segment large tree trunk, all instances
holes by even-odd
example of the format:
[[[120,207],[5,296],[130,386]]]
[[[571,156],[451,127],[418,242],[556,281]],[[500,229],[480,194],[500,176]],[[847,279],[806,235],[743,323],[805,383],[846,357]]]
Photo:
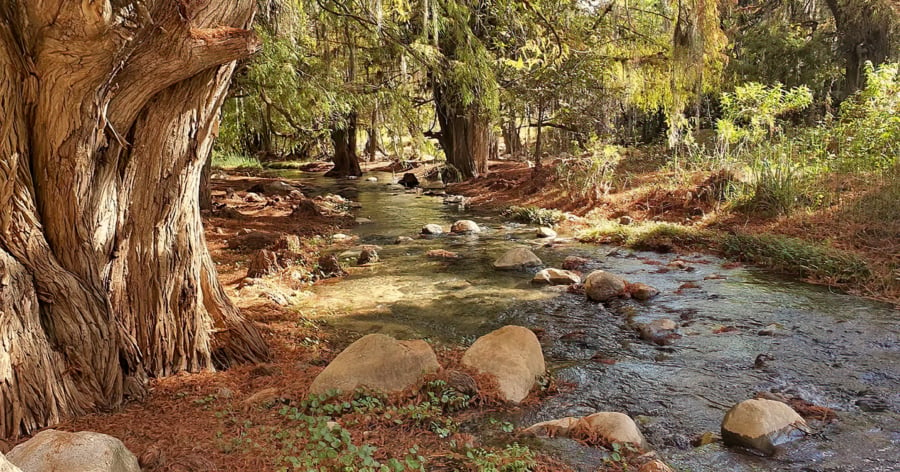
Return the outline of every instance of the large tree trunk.
[[[872,62],[876,67],[888,60],[892,50],[892,40],[891,35],[898,26],[897,11],[893,10],[889,0],[873,0],[869,1],[849,0],[825,0],[834,17],[838,36],[840,50],[844,56],[845,66],[845,95],[848,96],[858,90],[865,87],[864,65],[868,61]]]
[[[487,174],[490,145],[490,122],[486,114],[480,112],[475,104],[465,106],[455,102],[452,95],[443,90],[441,85],[434,82],[433,87],[437,115],[441,130],[439,137],[439,141],[447,160],[447,164],[453,168],[453,172],[450,176],[460,180],[464,180]]]
[[[357,114],[351,113],[344,125],[335,127],[330,134],[334,150],[334,154],[332,160],[335,166],[324,175],[332,177],[362,176],[362,172],[357,151]]]
[[[213,126],[233,70],[233,62],[254,52],[259,44],[246,28],[252,16],[253,0],[147,0],[136,2],[49,0],[9,0],[0,4],[0,315],[0,437],[16,436],[89,410],[118,408],[126,398],[143,395],[146,377],[211,369],[234,362],[265,359],[269,353],[258,331],[238,313],[221,289],[203,237],[198,204],[200,175],[211,146]]]

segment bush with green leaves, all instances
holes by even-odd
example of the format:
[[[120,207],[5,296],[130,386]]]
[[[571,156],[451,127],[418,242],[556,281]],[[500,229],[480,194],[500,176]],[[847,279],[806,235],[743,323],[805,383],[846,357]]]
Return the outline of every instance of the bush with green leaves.
[[[516,221],[543,226],[554,226],[566,220],[567,217],[565,213],[556,209],[549,209],[533,206],[512,206],[503,211],[503,216]]]
[[[580,156],[566,157],[559,159],[554,169],[557,181],[571,195],[577,198],[586,198],[596,201],[618,186],[616,171],[623,157],[620,147],[602,144],[595,141],[589,145],[589,150]]]
[[[716,128],[719,139],[731,145],[748,144],[756,144],[780,134],[782,130],[776,119],[785,114],[805,109],[812,103],[812,93],[807,87],[802,86],[786,89],[779,83],[772,86],[751,82],[737,87],[733,93],[722,93],[720,100],[723,117],[716,122]]]

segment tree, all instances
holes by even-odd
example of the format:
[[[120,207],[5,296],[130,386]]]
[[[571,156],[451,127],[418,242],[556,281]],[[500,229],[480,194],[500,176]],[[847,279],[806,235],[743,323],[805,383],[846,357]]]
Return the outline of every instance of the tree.
[[[865,86],[865,78],[864,67],[866,62],[871,62],[876,66],[885,62],[890,56],[897,41],[894,37],[898,23],[897,5],[890,0],[825,0],[833,15],[838,35],[840,50],[844,57],[845,73],[845,93],[849,95]]]
[[[0,436],[14,436],[89,410],[117,408],[125,399],[142,396],[146,378],[227,366],[234,362],[264,360],[269,352],[258,332],[225,296],[204,241],[198,206],[199,175],[210,150],[216,121],[236,60],[250,55],[259,47],[254,34],[246,29],[253,12],[252,0],[38,1],[10,0],[0,6],[0,294]]]

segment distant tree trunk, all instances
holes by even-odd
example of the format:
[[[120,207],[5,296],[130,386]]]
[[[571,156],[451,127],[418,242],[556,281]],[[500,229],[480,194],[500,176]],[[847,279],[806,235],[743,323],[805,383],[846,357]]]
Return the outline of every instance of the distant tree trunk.
[[[516,114],[510,113],[509,117],[502,123],[502,134],[504,141],[506,152],[514,158],[520,156],[523,151],[523,147],[518,127],[516,123]]]
[[[335,166],[324,175],[334,177],[360,176],[362,173],[357,150],[357,117],[356,113],[351,113],[344,124],[335,127],[331,132],[331,138],[334,149],[334,154],[332,160]]]
[[[540,100],[538,108],[538,116],[535,147],[533,156],[534,168],[535,173],[538,173],[542,167],[542,155],[543,150],[542,133],[544,122],[544,114],[545,112],[543,100]]]
[[[433,83],[433,89],[437,115],[441,130],[439,141],[447,159],[447,163],[455,169],[458,179],[465,180],[487,174],[488,160],[490,144],[490,123],[486,115],[474,105],[465,106],[454,102],[451,94],[447,94],[440,85]]]
[[[890,0],[873,0],[869,1],[849,0],[825,0],[835,19],[840,49],[844,56],[845,66],[845,97],[865,87],[864,63],[870,61],[877,66],[888,60],[892,50],[892,32],[900,22],[890,4]]]
[[[235,362],[267,359],[268,350],[254,325],[244,320],[222,291],[203,236],[198,199],[201,171],[211,149],[213,127],[237,59],[247,57],[259,47],[253,33],[246,29],[253,11],[253,0],[144,1],[139,9],[129,2],[48,0],[0,3],[0,193],[0,437],[14,437],[86,411],[117,409],[126,398],[142,396],[146,377],[212,369]]]
[[[366,130],[367,140],[364,149],[364,154],[368,161],[374,161],[377,153],[381,146],[379,136],[379,130],[375,127],[371,127]]]

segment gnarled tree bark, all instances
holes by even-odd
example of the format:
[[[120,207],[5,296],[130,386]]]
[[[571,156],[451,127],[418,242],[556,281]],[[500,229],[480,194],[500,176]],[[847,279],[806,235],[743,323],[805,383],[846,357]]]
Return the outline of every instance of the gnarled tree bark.
[[[268,351],[258,331],[230,303],[219,284],[203,236],[198,204],[198,192],[203,164],[209,153],[215,121],[236,61],[253,53],[259,46],[247,28],[252,16],[253,0],[41,0],[9,0],[0,4],[0,437],[13,437],[89,410],[117,408],[127,398],[142,395],[146,378],[267,358]]]

